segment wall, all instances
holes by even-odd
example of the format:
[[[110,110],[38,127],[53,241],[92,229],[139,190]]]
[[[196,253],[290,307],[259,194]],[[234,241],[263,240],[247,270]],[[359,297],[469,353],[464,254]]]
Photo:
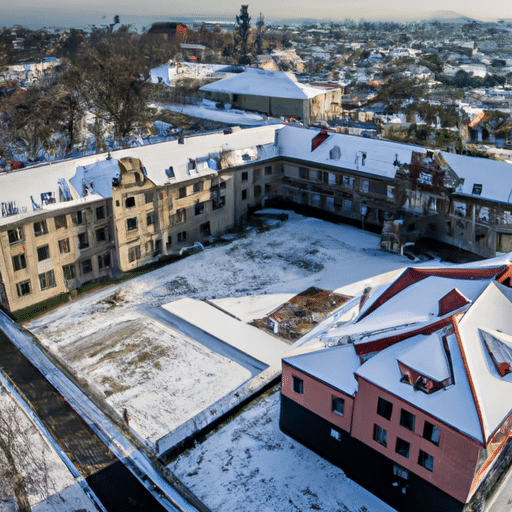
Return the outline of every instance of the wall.
[[[359,387],[354,406],[354,416],[351,435],[437,487],[461,502],[465,502],[468,496],[482,446],[476,441],[458,432],[454,429],[363,379],[359,378]],[[425,420],[439,428],[440,432],[439,447],[422,437]],[[393,411],[390,421],[377,414],[377,406],[379,396],[393,404]],[[415,428],[413,432],[400,425],[401,408],[415,415]],[[433,473],[418,464],[419,449],[434,457]],[[387,431],[387,448],[373,440],[374,425],[376,424]],[[396,441],[398,437],[410,443],[409,459],[395,452]],[[431,400],[435,400],[434,394]]]

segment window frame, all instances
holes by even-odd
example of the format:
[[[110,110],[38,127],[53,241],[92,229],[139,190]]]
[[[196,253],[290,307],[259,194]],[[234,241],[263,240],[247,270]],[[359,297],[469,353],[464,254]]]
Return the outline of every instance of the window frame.
[[[434,457],[430,454],[420,449],[419,451],[418,458],[418,465],[422,466],[425,469],[430,472],[434,472]]]
[[[59,253],[61,254],[65,254],[70,252],[70,247],[69,238],[70,237],[58,240]]]
[[[93,266],[91,257],[80,261],[80,269],[81,275],[85,275],[89,274],[93,272]]]
[[[345,402],[344,398],[332,395],[331,398],[331,411],[335,414],[342,417],[344,416],[344,412]],[[341,408],[337,406],[337,405],[341,404]]]
[[[440,428],[435,425],[426,420],[425,419],[423,432],[422,437],[436,446],[440,446]],[[434,435],[434,432],[437,432],[437,435]]]
[[[79,250],[83,250],[89,248],[89,243],[88,232],[87,231],[77,234]]]
[[[414,432],[415,428],[415,415],[407,410],[402,408],[401,410],[400,417],[400,425],[408,430],[412,432]]]
[[[68,265],[63,265],[62,268],[64,280],[68,281],[72,280],[76,278],[76,269],[75,264],[66,264]]]
[[[136,205],[135,196],[129,196],[125,198],[124,204],[126,209],[130,209],[135,207]]]
[[[18,297],[22,297],[31,293],[31,282],[30,280],[26,280],[15,284],[17,285],[16,286]],[[27,289],[27,291],[25,291],[25,286]]]
[[[377,424],[374,424],[372,438],[375,442],[384,447],[387,448],[387,430]]]
[[[293,392],[302,395],[304,395],[304,380],[296,375],[292,375],[292,377],[291,388]]]
[[[405,458],[409,459],[411,446],[411,443],[397,436],[395,446],[395,453],[399,454]]]
[[[23,230],[21,226],[13,228],[7,231],[8,235],[9,243],[11,245],[19,243],[23,241],[24,241],[24,234]]]
[[[102,205],[97,207],[96,208],[95,212],[96,216],[96,220],[100,220],[104,219],[106,215],[105,210],[105,205]]]
[[[42,219],[44,220],[34,222],[33,226],[34,232],[34,236],[37,237],[47,234],[48,234],[48,228],[46,219]],[[40,228],[36,230],[36,226],[40,226]]]
[[[67,217],[64,213],[63,215],[59,215],[54,217],[54,221],[55,227],[56,230],[65,229],[67,229],[68,226]]]
[[[50,288],[56,287],[55,275],[53,269],[50,270],[42,273],[38,275],[40,287],[41,291],[43,291]]]
[[[14,272],[27,268],[27,264],[26,260],[25,253],[21,253],[12,256],[12,264]]]
[[[138,229],[138,218],[136,217],[131,217],[126,219],[126,231],[128,232],[137,231]]]
[[[50,251],[49,246],[50,245],[46,244],[44,245],[36,248],[37,252],[38,261],[43,261],[50,258]]]
[[[390,421],[392,416],[393,410],[393,403],[387,400],[382,397],[378,397],[377,412],[378,415],[389,421]]]

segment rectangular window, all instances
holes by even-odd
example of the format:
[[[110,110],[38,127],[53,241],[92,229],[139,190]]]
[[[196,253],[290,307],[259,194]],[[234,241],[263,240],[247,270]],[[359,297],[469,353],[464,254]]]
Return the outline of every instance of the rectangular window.
[[[29,279],[28,281],[21,282],[16,284],[17,292],[18,296],[21,297],[27,295],[31,293],[30,283]]]
[[[98,256],[98,267],[100,270],[104,268],[110,268],[111,264],[111,258],[110,253],[106,253]]]
[[[70,251],[69,237],[58,241],[59,251],[62,254],[69,253]]]
[[[343,416],[344,412],[344,400],[343,398],[335,397],[333,395],[331,402],[331,408],[332,412],[341,416]]]
[[[261,177],[261,169],[254,169],[253,172],[253,183],[257,182]]]
[[[242,190],[241,192],[241,196],[242,200],[246,200],[247,198],[247,190]]]
[[[353,189],[354,185],[354,178],[349,176],[343,176],[343,178],[342,182],[344,187],[348,188]]]
[[[292,376],[292,391],[299,394],[304,394],[304,384],[303,380],[298,377],[294,376]]]
[[[156,212],[149,212],[146,217],[146,220],[147,226],[154,225],[155,223],[156,216]]]
[[[168,247],[172,245],[172,235],[168,235],[166,246]]]
[[[398,477],[404,480],[408,480],[409,478],[409,471],[401,466],[397,464],[394,464],[393,469],[393,475]]]
[[[67,280],[71,280],[75,278],[76,277],[75,266],[74,264],[68,264],[70,265],[65,265],[62,267],[64,279]]]
[[[200,225],[200,233],[203,235],[207,236],[211,234],[210,226],[210,222],[209,221]]]
[[[255,187],[254,185],[254,197],[256,198],[260,196],[262,192],[262,187],[260,185],[256,185]]]
[[[418,464],[422,466],[426,469],[431,472],[433,472],[434,465],[434,461],[433,456],[432,456],[425,452],[421,450],[419,452]]]
[[[128,258],[129,262],[132,262],[141,258],[141,251],[140,246],[136,246],[134,247],[129,248],[128,254]]]
[[[195,209],[194,207],[195,214],[196,216],[204,213],[204,203],[202,202],[200,202],[195,204]]]
[[[186,210],[187,209],[184,208],[176,210],[176,221],[177,223],[181,223],[186,221]]]
[[[99,220],[105,218],[105,208],[104,206],[100,206],[96,208],[96,219]]]
[[[184,232],[179,232],[177,236],[178,243],[185,242],[187,238],[187,234],[186,231],[182,231]]]
[[[12,262],[14,271],[18,271],[22,269],[26,268],[26,263],[25,254],[20,254],[12,257]]]
[[[86,222],[86,212],[84,211],[78,211],[76,212],[75,213],[75,224],[79,225],[81,224],[85,224]]]
[[[100,243],[104,242],[108,240],[108,230],[106,226],[96,230],[95,233],[96,243]]]
[[[145,193],[145,204],[147,204],[153,202],[154,198],[154,191],[148,191],[146,192]]]
[[[127,221],[127,231],[132,231],[137,230],[137,217],[132,217],[134,218],[128,218]]]
[[[55,281],[54,272],[55,271],[51,270],[50,271],[40,274],[39,275],[40,288],[43,290],[56,286]]]
[[[266,166],[265,169],[265,175],[267,176],[272,174],[272,167],[270,166]]]
[[[85,233],[81,233],[78,235],[79,249],[81,250],[89,247],[88,237],[87,232],[83,232]]]
[[[19,227],[9,230],[8,231],[9,244],[13,244],[23,240],[24,239],[23,234],[22,228]]]
[[[414,431],[415,423],[415,415],[403,409],[401,409],[400,421],[400,425],[407,429],[411,431]]]
[[[92,264],[92,260],[91,259],[87,259],[80,262],[81,269],[81,274],[84,275],[91,273],[93,270]]]
[[[440,438],[440,432],[438,427],[434,425],[427,421],[425,421],[423,433],[423,438],[426,439],[436,445],[439,446]]]
[[[299,167],[299,178],[304,179],[308,179],[309,177],[309,168]]]
[[[131,208],[135,207],[135,197],[133,196],[129,197],[128,196],[125,200],[125,207],[127,208]]]
[[[248,179],[248,171],[243,171],[241,174],[241,181],[247,181]]]
[[[392,415],[392,410],[393,406],[392,403],[380,397],[379,397],[378,401],[377,414],[388,420],[390,420],[390,419]]]
[[[370,192],[369,191],[369,181],[367,180],[361,180],[360,183],[360,188],[361,192],[366,193]]]
[[[193,184],[193,193],[198,193],[203,191],[204,189],[204,184],[201,180],[201,182],[197,182]]]
[[[155,243],[155,247],[154,256],[157,256],[162,253],[162,239],[157,239]]]
[[[395,452],[406,458],[409,458],[410,447],[410,443],[402,439],[397,437],[396,441]]]
[[[186,195],[186,187],[180,187],[179,190],[179,198],[183,198],[186,197],[187,193]]]
[[[387,447],[387,430],[383,429],[383,428],[376,424],[374,424],[373,433],[373,440],[374,440],[381,445],[385,447]]]
[[[49,258],[50,256],[49,246],[47,245],[36,248],[37,249],[38,261],[42,261]]]
[[[37,222],[34,223],[34,236],[37,237],[48,233],[47,223],[45,219],[41,221]]]
[[[54,217],[53,220],[55,223],[55,229],[66,229],[68,226],[68,221],[65,215],[57,215],[57,217]]]

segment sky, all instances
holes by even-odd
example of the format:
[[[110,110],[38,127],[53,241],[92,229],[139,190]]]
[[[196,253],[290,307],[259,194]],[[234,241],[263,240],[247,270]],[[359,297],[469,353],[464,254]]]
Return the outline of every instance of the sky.
[[[52,26],[64,23],[69,26],[86,26],[93,23],[100,25],[103,15],[107,19],[117,14],[129,21],[132,17],[137,16],[144,18],[156,16],[166,19],[177,19],[181,16],[193,17],[234,18],[239,11],[242,0],[218,0],[214,2],[203,0],[189,0],[185,2],[174,0],[128,0],[118,1],[82,0],[71,7],[69,0],[25,0],[21,2],[12,2],[8,0],[0,0],[0,26],[10,26],[14,24],[28,26],[36,20],[42,26]],[[246,0],[249,5],[249,11],[254,21],[261,11],[267,20],[290,18],[306,18],[340,20],[347,18],[357,20],[397,19],[425,19],[440,11],[452,11],[458,14],[482,20],[491,20],[512,18],[512,4],[507,0],[493,0],[489,3],[478,0],[431,0],[424,6],[415,2],[406,3],[401,0],[324,0],[320,2],[311,2],[311,0],[289,0],[285,2],[277,2],[273,0],[262,0],[252,3]]]

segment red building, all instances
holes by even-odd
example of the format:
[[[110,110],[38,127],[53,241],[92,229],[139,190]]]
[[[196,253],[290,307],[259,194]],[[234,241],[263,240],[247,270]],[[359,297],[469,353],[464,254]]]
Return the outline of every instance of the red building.
[[[354,318],[348,322],[334,320],[316,335],[315,349],[308,351],[303,347],[283,360],[281,410],[280,425],[282,430],[343,469],[348,476],[400,511],[461,511],[484,479],[511,437],[512,413],[512,291],[509,287],[512,265],[498,265],[493,267],[444,269],[407,269],[392,284],[371,290],[355,305]],[[319,342],[323,342],[325,348],[318,350]]]

